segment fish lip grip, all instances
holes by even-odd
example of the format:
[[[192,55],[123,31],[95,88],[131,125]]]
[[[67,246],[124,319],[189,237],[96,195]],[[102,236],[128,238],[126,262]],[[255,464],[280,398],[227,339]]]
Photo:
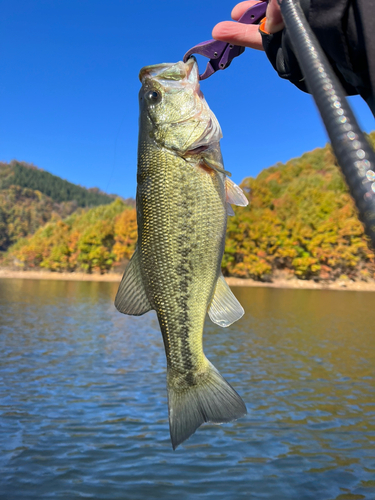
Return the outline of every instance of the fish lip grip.
[[[201,55],[210,59],[204,72],[199,75],[200,80],[206,79],[216,72],[216,71],[226,69],[231,63],[234,58],[244,53],[245,47],[231,44],[224,42],[212,39],[201,43],[200,43],[191,48],[184,56],[183,61],[186,63],[189,58],[194,54]],[[256,4],[246,11],[237,22],[245,24],[258,24],[265,16],[267,5],[267,1],[263,0],[260,3]]]

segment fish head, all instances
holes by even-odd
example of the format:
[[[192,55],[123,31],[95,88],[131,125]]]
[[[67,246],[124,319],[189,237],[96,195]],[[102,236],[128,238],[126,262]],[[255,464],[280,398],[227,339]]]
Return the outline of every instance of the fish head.
[[[147,137],[155,141],[159,146],[167,148],[185,156],[191,151],[200,151],[218,143],[222,136],[220,126],[215,116],[208,106],[200,89],[198,66],[195,59],[191,58],[185,63],[181,61],[176,63],[166,63],[144,67],[140,72],[140,78],[142,85],[139,95],[140,113],[140,123],[141,133],[147,132]]]

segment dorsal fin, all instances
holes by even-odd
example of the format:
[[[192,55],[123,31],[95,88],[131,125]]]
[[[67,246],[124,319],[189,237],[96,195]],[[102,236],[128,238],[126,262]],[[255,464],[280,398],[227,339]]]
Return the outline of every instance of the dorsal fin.
[[[230,216],[234,216],[235,214],[235,213],[230,203],[226,203],[227,211],[227,215]]]

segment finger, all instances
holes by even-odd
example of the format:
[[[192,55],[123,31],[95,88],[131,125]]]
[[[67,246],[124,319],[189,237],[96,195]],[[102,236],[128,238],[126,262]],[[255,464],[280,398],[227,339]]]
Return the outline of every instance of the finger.
[[[265,30],[269,33],[275,33],[282,30],[284,28],[284,24],[279,5],[276,0],[271,0],[267,7],[266,16]]]
[[[230,44],[253,48],[259,50],[263,50],[261,36],[259,32],[259,25],[250,25],[228,21],[218,23],[213,29],[212,33],[213,39],[224,41]]]
[[[250,8],[254,5],[260,2],[252,0],[247,0],[242,2],[241,2],[234,7],[231,13],[231,15],[232,19],[238,21],[239,18]]]

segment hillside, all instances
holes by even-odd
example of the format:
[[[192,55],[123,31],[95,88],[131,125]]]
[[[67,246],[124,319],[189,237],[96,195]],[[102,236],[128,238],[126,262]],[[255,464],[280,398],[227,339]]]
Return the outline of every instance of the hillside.
[[[107,272],[124,260],[128,260],[134,252],[137,234],[136,225],[136,210],[118,199],[108,205],[104,205],[82,212],[76,212],[64,220],[55,220],[51,221],[37,231],[33,236],[19,240],[5,255],[4,264],[26,269],[40,268],[56,271],[62,271]]]
[[[236,208],[236,217],[229,218],[226,247],[223,263],[223,270],[226,275],[263,280],[268,280],[279,271],[304,279],[329,280],[341,278],[360,279],[366,280],[375,278],[374,255],[370,250],[355,208],[330,146],[328,145],[283,164],[279,164],[261,172],[256,179],[246,178],[241,186],[249,192],[250,203],[248,207]],[[370,143],[375,147],[375,131],[368,138]]]
[[[257,178],[246,178],[241,184],[251,200],[248,207],[235,207],[235,216],[229,217],[226,244],[222,267],[225,275],[267,281],[281,272],[287,276],[320,281],[330,281],[338,279],[371,280],[375,278],[374,254],[369,250],[362,226],[358,220],[355,208],[330,147],[327,145],[283,164],[278,164],[261,172]],[[130,258],[136,243],[136,211],[118,199],[110,205],[97,207],[85,213],[74,214],[64,220],[50,222],[31,237],[22,239],[7,252],[6,259],[7,264],[27,269],[40,268],[56,271],[66,271],[107,272],[119,266]],[[369,139],[375,146],[375,133],[371,133]]]
[[[63,202],[74,201],[78,207],[91,207],[111,203],[116,196],[107,194],[100,192],[97,188],[87,189],[64,180],[57,176],[31,165],[14,160],[9,163],[4,163],[0,162],[0,190],[6,189],[13,185],[38,191],[59,203]]]
[[[96,188],[86,189],[71,183],[31,165],[15,161],[8,163],[0,163],[0,252],[6,251],[9,247],[21,238],[34,234],[37,229],[51,220],[63,219],[70,215],[77,210],[85,210],[89,207],[112,203],[116,196],[102,193]],[[129,205],[135,204],[134,200],[124,200]]]
[[[11,185],[9,188],[0,190],[0,251],[4,251],[21,238],[34,233],[39,227],[43,225],[52,218],[64,218],[69,215],[77,209],[77,204],[73,201],[59,203],[55,202],[49,197],[38,191],[18,186]]]

